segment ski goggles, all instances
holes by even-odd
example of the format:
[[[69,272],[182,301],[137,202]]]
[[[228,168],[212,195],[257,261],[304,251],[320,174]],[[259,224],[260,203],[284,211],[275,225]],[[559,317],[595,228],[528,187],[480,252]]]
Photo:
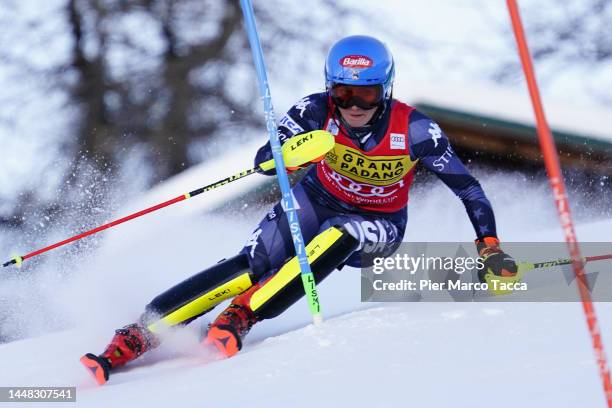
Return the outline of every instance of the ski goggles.
[[[370,85],[360,86],[352,85],[336,84],[332,86],[330,93],[332,100],[339,108],[347,109],[353,106],[368,110],[379,106],[382,100],[383,94],[383,89],[382,85]]]

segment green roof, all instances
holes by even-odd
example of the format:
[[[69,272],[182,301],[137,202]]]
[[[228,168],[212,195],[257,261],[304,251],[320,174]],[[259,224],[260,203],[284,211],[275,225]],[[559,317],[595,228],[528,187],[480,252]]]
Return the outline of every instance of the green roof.
[[[486,127],[489,131],[499,133],[501,136],[510,134],[514,137],[526,141],[532,140],[537,144],[537,132],[536,127],[511,121],[473,113],[452,109],[445,108],[425,103],[416,103],[415,106],[418,110],[438,121],[445,122],[451,122],[455,124],[473,128],[477,127]],[[580,148],[590,148],[594,150],[612,150],[612,141],[605,141],[592,135],[573,133],[551,129],[555,140],[558,144],[567,145]]]

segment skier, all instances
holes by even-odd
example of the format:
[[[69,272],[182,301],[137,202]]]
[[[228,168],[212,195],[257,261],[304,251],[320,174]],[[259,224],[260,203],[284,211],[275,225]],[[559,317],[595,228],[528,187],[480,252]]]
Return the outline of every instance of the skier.
[[[279,122],[278,133],[281,143],[297,135],[317,129],[328,130],[335,138],[335,146],[323,159],[312,166],[300,182],[292,189],[305,242],[317,283],[334,270],[346,265],[361,267],[361,255],[389,256],[402,240],[406,228],[408,193],[418,161],[440,178],[462,201],[476,233],[476,245],[489,274],[512,278],[518,274],[512,258],[500,249],[492,207],[478,182],[468,171],[457,156],[439,125],[412,107],[392,98],[394,63],[389,49],[377,39],[366,36],[351,36],[338,41],[329,51],[325,65],[325,92],[310,95],[297,102]],[[223,300],[233,297],[232,302],[209,326],[205,342],[214,345],[227,357],[240,351],[245,336],[256,322],[279,315],[304,295],[291,235],[282,205],[278,203],[262,220],[238,255],[222,261],[180,283],[153,299],[137,322],[119,329],[102,355],[87,354],[80,360],[90,368],[100,384],[106,382],[110,370],[123,365],[160,344],[157,333],[163,325],[172,326],[186,324],[210,310]],[[256,154],[255,165],[273,158],[268,142]]]

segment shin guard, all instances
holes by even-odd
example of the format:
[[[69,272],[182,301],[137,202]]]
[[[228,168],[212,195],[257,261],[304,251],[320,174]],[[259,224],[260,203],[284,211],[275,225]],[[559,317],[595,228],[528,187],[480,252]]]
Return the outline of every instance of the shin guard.
[[[297,257],[290,259],[276,274],[262,283],[260,288],[252,293],[249,300],[249,305],[258,320],[276,317],[300,299],[305,294],[301,278],[301,273]],[[359,242],[342,227],[330,227],[312,239],[306,247],[306,251],[316,283],[320,282],[345,261],[358,247]]]

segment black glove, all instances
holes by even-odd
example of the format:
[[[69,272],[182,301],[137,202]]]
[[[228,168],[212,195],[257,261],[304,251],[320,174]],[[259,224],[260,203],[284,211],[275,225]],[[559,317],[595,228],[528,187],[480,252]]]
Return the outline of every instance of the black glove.
[[[483,261],[484,267],[478,270],[478,277],[481,283],[487,282],[487,275],[493,275],[509,282],[514,281],[519,281],[520,279],[518,272],[517,264],[511,256],[503,252],[499,246],[499,240],[494,237],[486,237],[482,240],[477,240],[476,244],[478,252]]]

